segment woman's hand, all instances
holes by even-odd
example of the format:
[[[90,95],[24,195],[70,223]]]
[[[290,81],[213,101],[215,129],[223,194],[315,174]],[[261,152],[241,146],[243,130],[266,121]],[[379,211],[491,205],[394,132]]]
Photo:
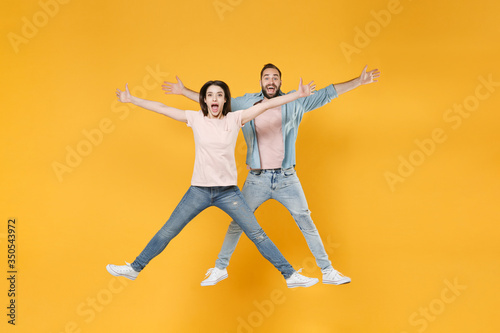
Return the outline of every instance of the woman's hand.
[[[128,88],[128,84],[126,84],[126,86],[125,91],[122,91],[119,89],[116,90],[116,94],[118,98],[119,101],[123,103],[131,103],[132,101],[132,97],[130,93]]]

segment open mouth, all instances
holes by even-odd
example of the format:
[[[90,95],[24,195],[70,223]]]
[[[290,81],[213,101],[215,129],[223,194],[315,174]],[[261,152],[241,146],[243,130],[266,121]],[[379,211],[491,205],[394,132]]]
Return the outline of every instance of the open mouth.
[[[276,91],[276,86],[272,85],[270,85],[266,87],[266,89],[267,93],[271,95],[275,93]]]
[[[217,104],[213,104],[212,103],[211,108],[212,113],[217,114],[219,110],[219,105]]]

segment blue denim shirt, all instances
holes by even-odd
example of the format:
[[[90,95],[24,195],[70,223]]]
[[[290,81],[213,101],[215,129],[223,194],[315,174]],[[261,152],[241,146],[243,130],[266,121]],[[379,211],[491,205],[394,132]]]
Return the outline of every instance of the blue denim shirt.
[[[282,167],[284,169],[295,166],[295,144],[297,137],[299,125],[305,112],[311,111],[328,103],[334,98],[338,96],[333,84],[315,92],[314,94],[307,97],[300,98],[281,107],[282,113],[282,129],[284,146],[285,152]],[[247,154],[246,163],[253,169],[259,169],[261,166],[254,120],[252,120],[245,125],[242,129],[247,146]],[[264,98],[262,91],[259,93],[248,93],[243,96],[231,99],[231,103],[232,111],[236,111],[246,109],[252,106],[257,102]],[[280,90],[279,95],[284,95]]]

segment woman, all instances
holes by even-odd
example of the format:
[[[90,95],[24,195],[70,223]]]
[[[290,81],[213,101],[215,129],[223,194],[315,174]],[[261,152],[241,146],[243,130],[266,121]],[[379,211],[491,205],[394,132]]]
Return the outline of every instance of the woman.
[[[274,265],[282,274],[289,288],[313,286],[319,279],[305,277],[295,271],[264,232],[256,220],[253,213],[245,201],[237,185],[237,175],[234,154],[236,141],[239,130],[243,125],[267,110],[310,95],[315,87],[312,82],[305,86],[300,79],[299,89],[295,92],[260,103],[245,110],[231,112],[231,98],[228,86],[223,81],[209,81],[201,88],[199,100],[202,111],[186,111],[167,106],[161,103],[142,99],[131,95],[127,85],[125,91],[117,90],[116,94],[121,102],[130,103],[186,123],[193,130],[195,142],[195,163],[190,187],[164,226],[160,229],[133,263],[121,266],[107,265],[107,269],[113,276],[123,276],[133,280],[155,256],[161,253],[172,239],[196,216],[205,209],[211,206],[215,206],[223,210],[238,224],[264,257]],[[220,276],[220,281],[228,276]]]

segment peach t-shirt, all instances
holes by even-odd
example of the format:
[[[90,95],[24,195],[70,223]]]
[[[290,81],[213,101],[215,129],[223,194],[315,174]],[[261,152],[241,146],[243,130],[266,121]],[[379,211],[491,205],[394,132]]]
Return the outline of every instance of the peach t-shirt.
[[[283,161],[285,152],[284,147],[282,129],[282,119],[281,106],[265,111],[254,119],[256,132],[261,165],[261,169],[274,169],[281,168]]]
[[[240,128],[242,127],[241,118],[242,111],[230,112],[222,119],[211,119],[203,115],[202,111],[186,111],[187,125],[192,128],[195,142],[195,160],[191,185],[207,187],[214,186],[226,186],[237,185],[237,172],[234,153],[237,138]]]

